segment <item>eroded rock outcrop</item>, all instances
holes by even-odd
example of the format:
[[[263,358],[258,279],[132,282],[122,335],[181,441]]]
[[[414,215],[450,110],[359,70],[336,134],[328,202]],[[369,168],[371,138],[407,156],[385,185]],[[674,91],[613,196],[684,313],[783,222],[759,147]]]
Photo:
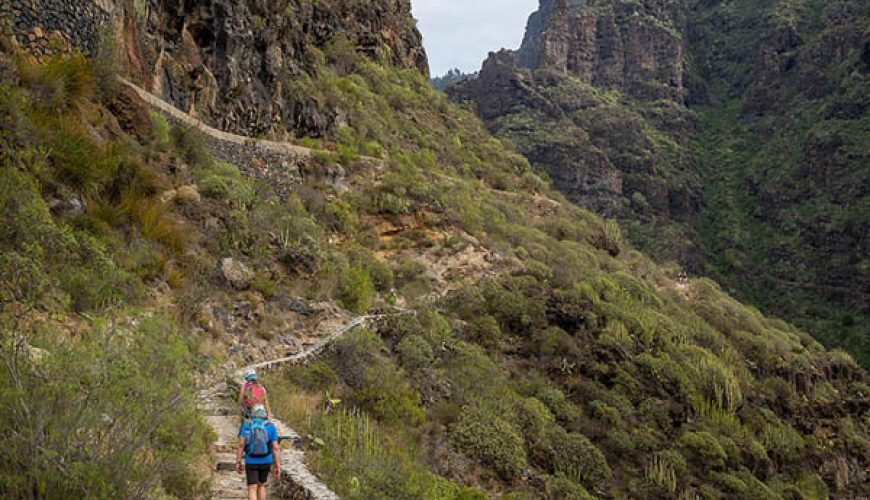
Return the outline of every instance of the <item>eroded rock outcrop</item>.
[[[614,0],[593,4],[559,0],[541,0],[539,10],[530,17],[522,46],[516,51],[503,50],[489,55],[478,77],[450,87],[447,92],[456,101],[472,101],[492,132],[511,141],[535,165],[549,174],[555,186],[573,201],[603,215],[630,221],[643,221],[651,227],[674,226],[681,242],[655,254],[661,258],[678,260],[694,268],[694,236],[684,223],[700,210],[702,205],[695,167],[687,145],[696,120],[687,107],[685,18],[675,3],[661,0],[628,1]]]
[[[252,137],[271,136],[282,140],[287,133],[298,136],[323,136],[345,120],[342,110],[311,98],[306,91],[306,76],[315,73],[323,64],[325,50],[340,58],[342,50],[356,50],[377,60],[416,69],[428,75],[428,64],[421,37],[412,19],[410,0],[240,0],[199,0],[180,2],[169,0],[17,0],[0,4],[0,19],[6,18],[21,45],[36,54],[51,54],[56,46],[69,45],[93,52],[104,35],[119,47],[124,66],[143,88],[212,126],[228,132]]]
[[[665,98],[681,102],[685,99],[685,50],[684,46],[685,18],[677,3],[664,0],[645,0],[641,2],[614,0],[595,5],[564,0],[542,0],[539,10],[531,16],[523,43],[518,52],[520,65],[530,69],[546,69],[572,73],[586,83],[597,86],[622,90],[628,94],[643,99]]]
[[[260,1],[205,0],[179,3],[166,0],[151,0],[138,11],[123,10],[123,25],[126,54],[130,66],[147,89],[220,129],[243,135],[258,136],[269,133],[280,137],[286,130],[298,135],[319,136],[343,120],[341,110],[310,99],[305,92],[305,75],[317,70],[322,61],[324,48],[341,36],[347,40],[350,47],[378,59],[428,72],[428,64],[419,33],[412,23],[409,0],[363,1],[342,0],[335,2],[290,0]]]

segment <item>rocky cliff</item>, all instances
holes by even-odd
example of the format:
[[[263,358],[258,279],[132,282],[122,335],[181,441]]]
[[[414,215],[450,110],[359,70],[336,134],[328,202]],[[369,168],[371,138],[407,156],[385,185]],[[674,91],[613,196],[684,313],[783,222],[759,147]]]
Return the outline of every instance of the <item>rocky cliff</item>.
[[[297,135],[319,136],[342,120],[342,110],[331,108],[327,103],[310,101],[294,84],[300,76],[315,71],[323,56],[321,49],[341,35],[355,49],[372,57],[428,73],[428,64],[419,33],[412,23],[409,0],[316,2],[293,0],[265,1],[230,1],[216,0],[178,3],[162,0],[151,0],[143,9],[125,13],[124,27],[127,53],[130,64],[146,86],[184,110],[197,113],[221,129],[252,136],[290,131]]]
[[[623,90],[629,95],[644,99],[664,98],[683,101],[685,92],[684,78],[685,58],[684,40],[685,18],[677,3],[664,0],[633,2],[620,1],[584,2],[561,0],[542,0],[539,10],[530,17],[524,41],[518,52],[520,64],[531,69],[548,69],[571,73],[587,83],[601,87]]]
[[[573,201],[609,217],[617,217],[633,225],[634,240],[659,257],[678,261],[697,270],[695,235],[685,222],[702,208],[697,170],[687,144],[695,125],[695,115],[684,106],[688,93],[686,85],[685,16],[673,3],[656,0],[633,2],[618,0],[594,3],[542,0],[538,11],[531,15],[521,49],[493,53],[484,63],[479,77],[449,88],[449,94],[456,100],[471,100],[494,133],[513,142],[539,169],[547,172],[557,188]],[[642,244],[654,233],[663,231],[672,236],[666,244]]]
[[[14,32],[25,46],[39,53],[50,52],[52,36],[88,51],[97,46],[101,30],[116,30],[116,37],[107,37],[119,46],[124,64],[139,84],[182,109],[223,130],[249,136],[322,135],[344,120],[342,109],[309,99],[298,82],[316,70],[324,58],[322,50],[331,44],[343,44],[378,61],[384,61],[428,73],[428,63],[420,35],[411,16],[409,0],[368,1],[248,0],[206,0],[179,2],[164,0],[90,0],[82,2],[63,0],[13,1],[0,7],[0,16],[9,18]]]

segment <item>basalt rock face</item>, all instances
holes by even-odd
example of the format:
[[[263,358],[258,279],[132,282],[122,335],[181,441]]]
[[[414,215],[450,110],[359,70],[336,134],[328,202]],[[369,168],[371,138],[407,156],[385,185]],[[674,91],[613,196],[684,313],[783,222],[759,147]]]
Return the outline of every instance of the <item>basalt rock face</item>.
[[[322,50],[330,44],[342,43],[374,58],[428,73],[428,64],[420,33],[414,25],[408,0],[370,1],[241,0],[204,0],[183,2],[150,0],[142,7],[125,9],[122,15],[126,58],[133,72],[147,88],[182,109],[198,116],[218,128],[243,135],[256,136],[270,133],[278,136],[288,131],[298,136],[320,136],[343,121],[342,110],[308,99],[298,83],[305,75],[316,71],[323,58]]]
[[[421,36],[412,20],[410,0],[193,0],[181,2],[168,0],[12,0],[0,3],[0,20],[6,19],[21,46],[38,56],[53,54],[57,45],[72,46],[91,53],[102,35],[116,31],[114,42],[121,50],[123,63],[139,84],[179,108],[222,130],[248,136],[323,135],[344,121],[342,110],[308,98],[300,83],[323,63],[323,49],[332,44],[364,53],[373,59],[429,73]]]
[[[681,102],[685,99],[685,50],[684,46],[685,18],[677,3],[664,0],[645,0],[639,3],[616,0],[594,4],[556,0],[542,0],[539,11],[531,16],[523,43],[518,52],[520,64],[530,69],[546,69],[571,73],[586,83],[601,87],[621,90],[631,96],[643,99],[669,99]]]

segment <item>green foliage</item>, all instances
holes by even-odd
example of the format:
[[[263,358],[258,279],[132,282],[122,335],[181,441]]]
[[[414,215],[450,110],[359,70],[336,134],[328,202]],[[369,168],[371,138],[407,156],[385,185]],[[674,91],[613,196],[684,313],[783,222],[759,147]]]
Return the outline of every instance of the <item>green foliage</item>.
[[[467,407],[461,414],[458,421],[451,426],[450,433],[452,442],[465,454],[476,459],[490,467],[502,477],[509,480],[517,477],[526,465],[523,441],[516,428],[489,409],[478,407]]]
[[[59,178],[79,191],[92,195],[97,194],[100,190],[117,172],[120,162],[116,145],[111,144],[101,145],[94,140],[92,135],[76,120],[69,118],[61,118],[52,124],[51,132],[52,136],[48,143],[49,151],[49,157],[57,170]]]
[[[424,339],[417,335],[407,335],[399,343],[396,348],[403,365],[412,370],[416,370],[427,367],[434,361],[434,355],[431,345]]]
[[[14,334],[4,339],[1,354],[6,368],[0,371],[0,394],[6,402],[0,410],[0,418],[13,432],[5,437],[6,452],[0,460],[0,489],[13,497],[41,496],[50,498],[70,495],[95,498],[152,495],[161,490],[183,498],[204,493],[202,486],[185,471],[188,461],[204,450],[210,436],[195,409],[189,347],[178,334],[175,326],[165,318],[144,317],[133,331],[119,330],[107,321],[94,322],[83,339],[59,341],[56,331],[29,326],[3,314],[3,329]],[[37,358],[11,346],[22,340],[33,349],[43,349]]]
[[[603,453],[582,434],[567,432],[562,428],[557,426],[551,426],[545,434],[544,439],[541,445],[549,470],[554,473],[561,473],[589,488],[597,489],[612,476],[612,471]]]
[[[502,333],[497,320],[492,316],[487,315],[474,318],[470,323],[468,329],[469,339],[487,349],[494,349],[498,347],[501,341]]]
[[[332,367],[348,388],[345,398],[351,403],[368,412],[380,421],[390,425],[396,425],[400,422],[410,426],[416,426],[423,422],[425,414],[420,406],[420,395],[410,384],[405,373],[390,359],[384,359],[380,353],[384,346],[380,338],[370,331],[360,330],[345,336],[337,345],[337,361]]]
[[[166,118],[159,112],[152,110],[148,112],[152,123],[152,142],[159,148],[164,149],[169,147],[171,143],[171,127]]]
[[[546,498],[554,500],[560,499],[569,500],[591,500],[597,498],[592,495],[582,486],[576,483],[562,473],[546,477]]]
[[[365,312],[372,307],[375,291],[375,287],[366,269],[348,268],[342,271],[339,278],[339,289],[338,298],[346,308],[352,311],[360,313]]]
[[[382,437],[374,423],[365,416],[342,411],[326,415],[318,413],[313,415],[306,424],[309,434],[323,440],[324,445],[316,450],[309,450],[307,456],[310,464],[318,470],[335,491],[344,498],[408,498],[432,499],[459,498],[463,488],[456,484],[433,474],[416,462],[413,454],[407,449],[392,446]]]
[[[254,200],[254,190],[250,181],[243,176],[236,166],[223,162],[210,162],[206,161],[198,166],[195,170],[195,174],[201,193],[214,198],[227,200],[231,206],[239,208],[249,206]]]
[[[0,167],[0,204],[8,208],[0,221],[0,235],[4,236],[3,243],[0,247],[6,257],[16,260],[21,259],[37,274],[31,279],[46,279],[64,293],[65,297],[52,297],[76,312],[92,311],[119,304],[126,298],[133,298],[140,292],[129,275],[117,267],[105,245],[88,233],[57,225],[51,218],[33,180],[13,167]]]
[[[712,468],[718,468],[723,466],[726,458],[726,454],[716,437],[707,432],[685,432],[680,437],[679,442],[690,460],[696,460]]]
[[[90,102],[96,89],[96,83],[94,75],[88,61],[80,53],[68,57],[60,56],[50,58],[43,64],[32,62],[21,55],[18,59],[18,69],[23,83],[35,95],[37,102],[47,110],[67,112],[72,111],[82,111]]]

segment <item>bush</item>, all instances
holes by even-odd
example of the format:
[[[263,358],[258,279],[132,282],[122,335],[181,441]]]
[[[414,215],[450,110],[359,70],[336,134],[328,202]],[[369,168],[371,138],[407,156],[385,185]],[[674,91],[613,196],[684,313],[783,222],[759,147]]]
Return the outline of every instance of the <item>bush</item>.
[[[546,406],[539,400],[532,397],[518,399],[515,404],[516,422],[524,439],[528,444],[533,445],[539,443],[544,438],[545,432],[555,420],[552,414]]]
[[[58,56],[49,58],[44,64],[27,62],[23,57],[19,59],[19,72],[23,82],[37,97],[36,101],[52,112],[59,110],[63,111],[82,110],[89,104],[96,90],[96,82],[88,62],[80,53],[69,56]]]
[[[480,461],[495,471],[505,480],[511,480],[519,476],[526,465],[525,452],[523,448],[523,441],[515,427],[495,414],[492,410],[480,408],[466,408],[462,413],[458,421],[451,426],[450,433],[453,443],[465,454]]]
[[[588,491],[580,485],[571,480],[563,474],[560,473],[553,476],[548,476],[546,480],[546,498],[550,500],[594,500],[596,497],[588,493]]]
[[[0,420],[16,431],[4,437],[5,454],[0,455],[0,491],[12,498],[40,497],[45,498],[126,498],[154,495],[161,489],[176,497],[189,498],[205,494],[205,489],[187,474],[181,474],[193,458],[205,452],[210,435],[195,406],[190,350],[171,321],[164,317],[139,317],[135,331],[121,331],[110,329],[115,319],[91,323],[88,332],[73,341],[46,324],[44,333],[26,331],[30,345],[44,350],[39,359],[21,355],[21,349],[10,349],[8,336],[0,350],[6,366],[17,366],[16,371],[0,370],[0,392],[7,402],[0,406]],[[10,327],[6,315],[0,314],[2,328]]]
[[[111,180],[119,168],[121,160],[115,145],[102,146],[95,141],[90,133],[86,130],[75,120],[68,118],[62,118],[53,123],[52,132],[52,137],[49,142],[49,157],[61,180],[77,190],[92,196],[98,194],[103,186]]]
[[[255,194],[254,188],[248,179],[244,177],[236,166],[223,162],[208,162],[198,167],[195,172],[200,191],[205,195],[214,198],[227,200],[231,206],[238,208],[245,208],[252,204]]]
[[[206,146],[206,136],[196,128],[183,126],[177,126],[172,128],[171,135],[173,145],[176,152],[189,164],[197,168],[207,168],[215,161]]]
[[[373,303],[375,291],[374,285],[368,274],[364,269],[352,268],[346,268],[341,273],[339,279],[339,285],[338,298],[342,303],[345,308],[357,313],[363,313],[370,309]]]
[[[431,345],[424,339],[417,335],[410,335],[404,337],[399,343],[396,349],[403,364],[408,368],[416,370],[430,366],[434,360],[434,355]]]
[[[686,432],[680,437],[679,442],[685,451],[686,456],[691,462],[714,468],[719,468],[723,467],[727,456],[724,450],[716,438],[711,434],[707,432]]]
[[[329,482],[329,486],[343,498],[354,499],[398,498],[405,499],[459,499],[464,488],[432,473],[419,463],[412,447],[406,443],[401,434],[392,434],[388,437],[384,436],[368,416],[344,411],[327,414],[316,413],[299,424],[311,435],[322,440],[324,444],[321,448],[306,451],[306,459],[317,472]]]
[[[171,140],[171,128],[166,118],[160,113],[150,109],[149,114],[152,124],[152,139],[153,144],[161,149],[164,149],[170,146]]]
[[[563,428],[554,425],[549,427],[540,446],[544,450],[544,454],[549,470],[554,473],[562,473],[589,488],[598,489],[610,478],[612,472],[602,452],[582,434],[566,432]]]
[[[493,316],[487,315],[475,317],[468,326],[468,331],[469,339],[487,349],[495,349],[499,347],[501,341],[502,333],[497,320]]]
[[[425,421],[425,413],[420,405],[420,394],[410,386],[405,373],[396,368],[392,361],[380,359],[377,363],[366,368],[364,372],[363,383],[352,392],[351,400],[361,408],[367,411],[380,421],[390,425],[418,426]]]

